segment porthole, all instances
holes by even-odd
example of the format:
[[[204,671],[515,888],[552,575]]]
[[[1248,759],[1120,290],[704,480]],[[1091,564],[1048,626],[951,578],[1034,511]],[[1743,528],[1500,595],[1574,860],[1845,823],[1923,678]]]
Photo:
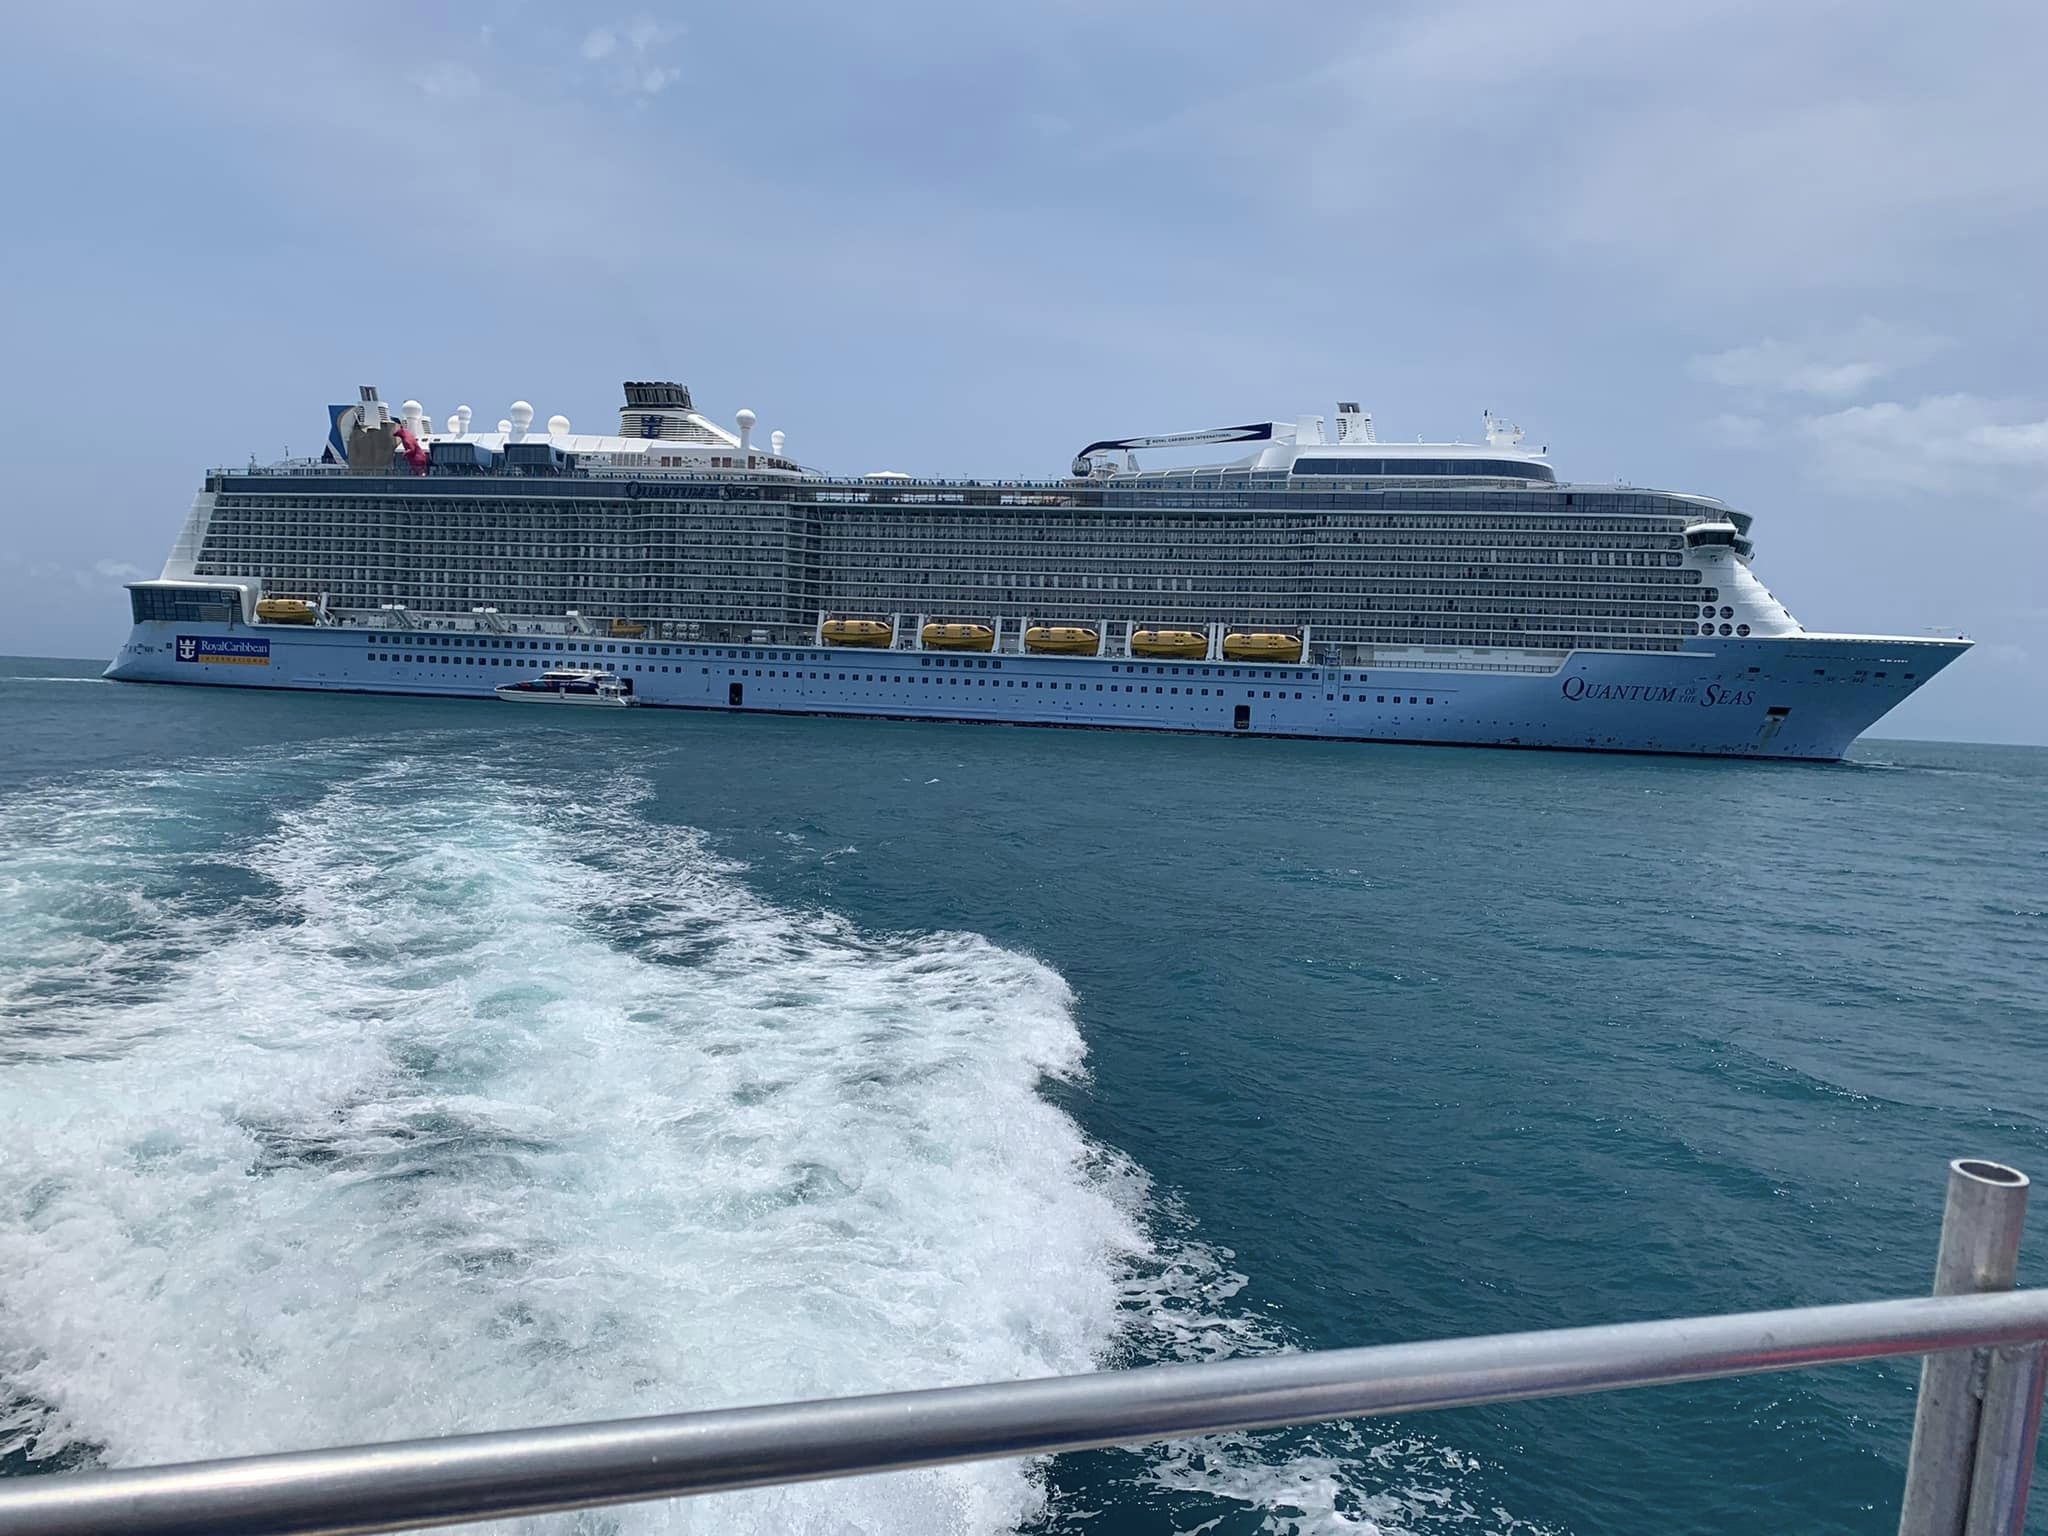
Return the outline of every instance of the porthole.
[[[1750,626],[1745,623],[1736,625],[1736,632],[1738,636],[1747,637],[1750,633]]]
[[[1732,618],[1733,611],[1731,606],[1724,605],[1720,609],[1720,616],[1725,619]]]
[[[1732,634],[1732,626],[1727,623],[1722,623],[1719,627],[1719,632],[1721,636],[1725,637]]]

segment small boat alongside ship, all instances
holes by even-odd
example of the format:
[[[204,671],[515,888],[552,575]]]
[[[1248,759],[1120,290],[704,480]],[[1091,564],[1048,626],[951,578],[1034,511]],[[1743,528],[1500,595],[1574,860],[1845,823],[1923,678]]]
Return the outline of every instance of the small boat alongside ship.
[[[509,702],[594,707],[630,707],[638,704],[631,681],[601,669],[557,668],[547,670],[538,677],[497,685],[493,691],[496,697]]]

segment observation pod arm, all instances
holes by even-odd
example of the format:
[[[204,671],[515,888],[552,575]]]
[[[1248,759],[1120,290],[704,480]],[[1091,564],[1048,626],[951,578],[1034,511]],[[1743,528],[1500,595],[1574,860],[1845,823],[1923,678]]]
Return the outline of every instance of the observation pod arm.
[[[1125,451],[1141,448],[1184,446],[1273,440],[1277,423],[1265,422],[1195,431],[1096,441],[1080,451],[1073,462],[1073,472],[1078,478],[1088,475],[1090,457],[1100,451]]]

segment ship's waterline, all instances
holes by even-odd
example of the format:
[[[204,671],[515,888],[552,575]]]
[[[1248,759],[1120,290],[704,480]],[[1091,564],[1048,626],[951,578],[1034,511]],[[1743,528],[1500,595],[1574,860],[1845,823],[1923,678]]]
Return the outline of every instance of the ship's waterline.
[[[124,680],[483,697],[525,673],[566,665],[615,669],[637,702],[674,707],[1351,739],[1829,759],[1967,648],[1968,641],[1808,632],[1752,573],[1751,517],[1706,497],[1559,481],[1544,455],[1490,416],[1484,444],[1380,444],[1367,414],[1341,405],[1333,434],[1320,418],[1091,443],[1065,480],[999,482],[830,477],[753,446],[751,411],[729,433],[701,416],[680,385],[630,384],[619,435],[573,434],[559,417],[539,436],[516,408],[502,433],[470,434],[459,411],[440,435],[412,401],[397,418],[368,388],[355,406],[336,407],[326,460],[211,473],[160,579],[131,584],[134,630],[107,675]],[[1137,450],[1221,443],[1253,445],[1246,458],[1200,470],[1139,471]]]

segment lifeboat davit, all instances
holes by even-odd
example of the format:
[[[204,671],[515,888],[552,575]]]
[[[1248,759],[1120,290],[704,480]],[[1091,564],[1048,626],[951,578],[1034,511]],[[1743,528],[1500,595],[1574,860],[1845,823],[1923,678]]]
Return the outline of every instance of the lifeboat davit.
[[[893,630],[890,624],[879,620],[863,619],[836,619],[826,621],[821,628],[821,639],[826,645],[856,647],[888,647],[893,639]]]
[[[1026,629],[1023,641],[1028,652],[1045,654],[1077,654],[1094,655],[1100,650],[1100,635],[1095,629],[1082,626],[1035,626]]]
[[[1281,632],[1232,631],[1225,635],[1222,648],[1224,657],[1229,660],[1291,663],[1300,661],[1303,652],[1302,641],[1298,635]]]
[[[315,623],[317,615],[313,605],[303,600],[280,598],[263,598],[256,603],[256,616],[259,621],[269,623],[310,625]]]
[[[995,637],[994,630],[986,624],[963,622],[932,622],[925,625],[921,632],[922,644],[928,649],[980,651],[985,652],[993,649]]]
[[[1147,626],[1132,630],[1129,647],[1132,654],[1147,657],[1200,660],[1206,656],[1208,645],[1206,634],[1186,629]]]

